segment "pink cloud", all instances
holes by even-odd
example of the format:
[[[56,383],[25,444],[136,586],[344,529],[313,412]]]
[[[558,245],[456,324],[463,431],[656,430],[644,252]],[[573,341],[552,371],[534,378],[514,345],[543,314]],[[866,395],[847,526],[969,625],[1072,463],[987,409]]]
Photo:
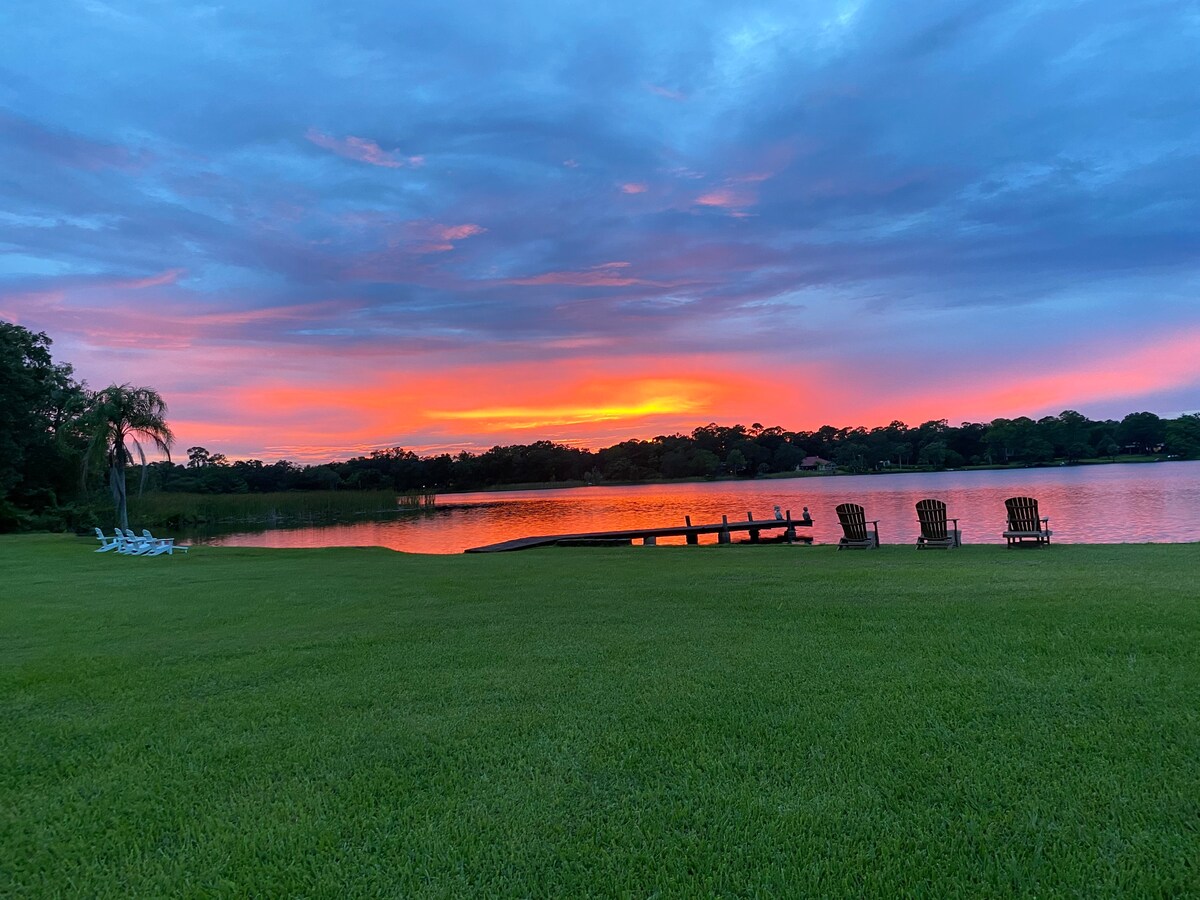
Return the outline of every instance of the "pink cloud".
[[[796,152],[791,143],[782,143],[771,148],[753,169],[726,178],[721,186],[713,188],[702,194],[693,201],[695,205],[724,209],[733,217],[743,218],[749,215],[744,209],[757,205],[759,198],[756,186],[772,178],[787,165]]]
[[[375,212],[344,214],[343,221],[352,226],[379,229],[386,244],[385,249],[361,255],[349,261],[344,271],[348,277],[379,281],[391,281],[397,279],[411,279],[418,276],[413,269],[412,255],[453,252],[459,242],[487,232],[487,228],[476,223],[449,224],[433,223],[426,220],[413,220],[401,222],[389,222]]]
[[[677,102],[683,102],[688,99],[687,95],[682,92],[659,85],[650,83],[646,85],[646,89],[650,92],[664,98]]]
[[[559,285],[620,287],[638,285],[670,286],[668,284],[620,274],[622,270],[630,266],[629,262],[618,261],[601,264],[581,271],[557,271],[519,278],[508,279],[503,283],[521,285]]]
[[[648,190],[646,183],[632,182],[621,184],[621,191],[626,194],[638,194],[646,192]]]
[[[418,253],[435,253],[448,252],[455,249],[455,242],[484,233],[487,229],[475,223],[466,223],[459,225],[443,225],[437,224],[426,227],[424,225],[414,226],[427,240],[412,246],[412,251]]]
[[[286,340],[289,333],[315,327],[332,327],[342,320],[351,302],[338,300],[254,309],[214,309],[207,303],[178,299],[169,303],[130,298],[123,302],[81,292],[79,296],[69,298],[62,294],[27,295],[19,299],[53,334],[71,336],[91,348],[171,351],[188,350],[196,347],[259,341],[263,332],[270,332],[275,340]]]
[[[695,201],[696,205],[728,209],[735,209],[753,205],[757,199],[752,193],[727,187],[713,190],[699,196]]]
[[[445,241],[461,240],[473,236],[484,233],[487,229],[477,224],[471,223],[451,226],[440,225],[434,226],[435,233]]]
[[[115,282],[113,286],[117,288],[135,290],[176,283],[186,270],[182,268],[173,268],[153,276],[140,279],[124,280]]]
[[[346,158],[386,168],[418,167],[424,164],[424,156],[401,156],[395,151],[385,151],[375,142],[368,139],[350,135],[342,140],[313,128],[309,128],[305,136],[312,143]]]

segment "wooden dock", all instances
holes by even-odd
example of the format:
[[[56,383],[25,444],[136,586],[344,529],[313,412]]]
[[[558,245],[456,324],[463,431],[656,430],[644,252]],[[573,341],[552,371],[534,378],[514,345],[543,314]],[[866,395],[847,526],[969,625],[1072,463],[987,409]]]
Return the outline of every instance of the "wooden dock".
[[[658,538],[683,536],[689,545],[698,544],[699,535],[714,534],[718,536],[718,543],[731,543],[733,533],[749,533],[750,543],[758,543],[762,532],[784,529],[783,540],[788,541],[806,540],[797,537],[796,527],[811,527],[812,521],[792,521],[789,511],[786,517],[755,520],[749,512],[745,521],[729,521],[725,515],[720,523],[693,525],[689,515],[683,525],[649,528],[525,537],[467,549],[465,553],[505,552],[559,545],[576,546],[607,546],[631,543],[637,541],[649,546],[655,545]]]

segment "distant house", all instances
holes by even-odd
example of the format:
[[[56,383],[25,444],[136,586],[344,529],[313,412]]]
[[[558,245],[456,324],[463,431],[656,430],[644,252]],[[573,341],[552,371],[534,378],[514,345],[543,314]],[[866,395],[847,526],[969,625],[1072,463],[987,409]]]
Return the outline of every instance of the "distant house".
[[[836,469],[836,464],[818,456],[807,456],[801,462],[799,468],[803,471],[811,471],[833,473]]]

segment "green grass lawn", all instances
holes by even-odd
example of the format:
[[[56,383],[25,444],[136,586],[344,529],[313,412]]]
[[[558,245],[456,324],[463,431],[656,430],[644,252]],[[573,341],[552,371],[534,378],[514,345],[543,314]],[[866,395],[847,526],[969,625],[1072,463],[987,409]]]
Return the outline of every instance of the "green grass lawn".
[[[905,546],[860,553],[786,546],[550,550],[498,555],[437,557],[352,549],[289,551],[197,548],[191,555],[142,559],[92,554],[95,543],[56,535],[0,538],[0,895],[75,896],[954,896],[1197,896],[1200,886],[1200,545],[993,547],[919,553]]]

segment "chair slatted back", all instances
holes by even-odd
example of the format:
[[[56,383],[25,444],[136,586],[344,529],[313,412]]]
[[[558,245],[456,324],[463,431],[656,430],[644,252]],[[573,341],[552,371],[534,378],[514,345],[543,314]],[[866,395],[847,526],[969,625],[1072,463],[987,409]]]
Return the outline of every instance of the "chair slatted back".
[[[835,508],[847,541],[859,542],[868,540],[865,511],[861,505],[850,503],[842,503]]]
[[[1035,498],[1025,497],[1013,497],[1005,501],[1008,519],[1008,530],[1015,531],[1039,532],[1041,528],[1039,515],[1038,502]]]
[[[944,541],[948,539],[947,526],[947,508],[945,502],[935,499],[923,499],[916,504],[916,508],[922,536],[926,541]]]

